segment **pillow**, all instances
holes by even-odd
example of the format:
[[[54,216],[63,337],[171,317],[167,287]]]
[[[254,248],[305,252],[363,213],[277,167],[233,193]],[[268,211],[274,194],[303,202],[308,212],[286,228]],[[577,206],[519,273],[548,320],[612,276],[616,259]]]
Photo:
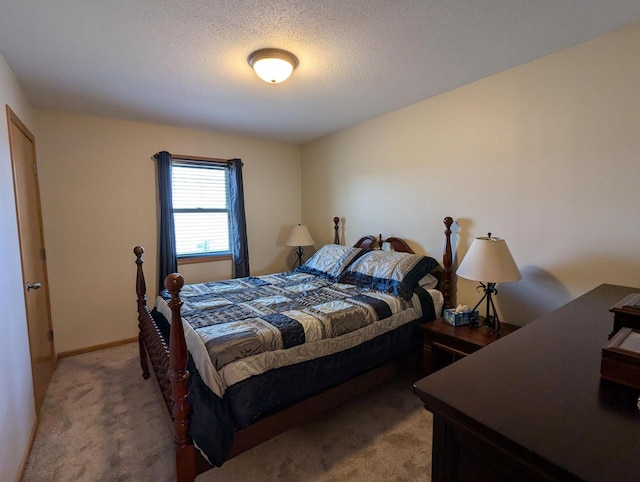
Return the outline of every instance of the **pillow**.
[[[377,251],[370,251],[360,257],[348,267],[340,278],[340,282],[352,284],[366,288],[386,292],[403,297],[406,300],[410,300],[419,281],[427,274],[439,265],[432,257],[406,253],[379,250]]]
[[[418,285],[423,288],[426,289],[435,289],[438,283],[438,279],[436,277],[429,273],[427,273],[424,277],[419,280]]]
[[[356,248],[334,244],[330,244],[324,246],[302,265],[295,270],[298,271],[316,275],[335,281],[340,277],[346,267],[348,266],[364,252],[361,248]]]

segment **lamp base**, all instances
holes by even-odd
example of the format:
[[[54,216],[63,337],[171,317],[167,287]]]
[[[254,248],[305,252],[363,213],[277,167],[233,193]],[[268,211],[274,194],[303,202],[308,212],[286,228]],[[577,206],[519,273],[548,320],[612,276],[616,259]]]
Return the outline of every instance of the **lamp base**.
[[[481,282],[477,289],[478,291],[482,290],[485,293],[478,303],[474,307],[471,311],[475,311],[482,302],[486,300],[486,315],[482,326],[488,326],[491,332],[495,334],[498,338],[500,335],[500,321],[491,295],[497,295],[498,291],[495,287],[495,283],[487,283],[485,284]],[[475,324],[471,327],[478,327],[481,325]]]
[[[295,261],[293,266],[292,269],[293,271],[296,267],[297,266],[301,266],[303,263],[303,259],[304,251],[303,247],[299,246],[295,248],[295,253],[297,257],[296,261]]]

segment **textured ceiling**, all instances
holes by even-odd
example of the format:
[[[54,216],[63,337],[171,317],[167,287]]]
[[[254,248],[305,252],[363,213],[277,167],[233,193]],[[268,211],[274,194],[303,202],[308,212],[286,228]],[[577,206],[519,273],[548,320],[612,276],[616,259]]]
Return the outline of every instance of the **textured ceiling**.
[[[453,0],[389,1],[301,0],[296,1],[232,0],[0,0],[0,50],[36,107],[257,136],[295,143],[304,143],[365,120],[408,105],[640,20],[640,0]],[[256,77],[245,59],[252,50],[266,47],[284,48],[295,53],[301,63],[288,81],[273,86]]]

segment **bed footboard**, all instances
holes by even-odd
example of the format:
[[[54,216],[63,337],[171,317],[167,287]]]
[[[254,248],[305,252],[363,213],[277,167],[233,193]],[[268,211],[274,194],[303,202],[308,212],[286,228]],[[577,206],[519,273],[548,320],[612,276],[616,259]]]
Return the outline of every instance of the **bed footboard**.
[[[136,278],[137,307],[138,309],[138,321],[139,333],[138,337],[140,356],[140,361],[144,379],[148,379],[150,375],[147,362],[147,356],[142,333],[145,321],[143,315],[144,309],[147,308],[146,288],[146,284],[142,268],[144,261],[142,257],[145,249],[141,246],[137,246],[133,249],[136,256],[137,273]]]
[[[194,480],[196,475],[195,456],[195,450],[192,440],[188,433],[191,408],[188,398],[189,392],[188,380],[190,375],[186,367],[188,355],[180,311],[183,303],[180,299],[179,293],[184,284],[184,279],[179,273],[172,273],[165,278],[165,287],[171,295],[171,299],[168,304],[172,312],[169,352],[169,377],[171,382],[173,406],[172,412],[174,431],[174,448],[176,456],[176,465],[178,482],[185,482]]]
[[[171,328],[169,346],[165,342],[147,305],[146,284],[142,267],[144,250],[143,246],[136,246],[134,250],[137,265],[136,286],[138,314],[140,361],[144,379],[149,378],[148,357],[155,373],[165,401],[173,420],[177,478],[178,482],[194,481],[196,474],[196,456],[193,444],[188,434],[190,406],[188,399],[188,384],[189,374],[186,368],[188,356],[180,312],[181,302],[178,294],[184,283],[182,276],[176,273],[169,275],[165,280],[165,287],[171,294],[169,305],[172,311]]]
[[[144,379],[149,377],[149,371],[147,357],[150,361],[169,412],[172,410],[171,391],[171,382],[169,378],[169,348],[163,338],[153,318],[147,305],[146,286],[143,268],[144,259],[143,258],[144,250],[143,246],[135,246],[134,251],[137,266],[136,285],[138,316],[140,361]]]

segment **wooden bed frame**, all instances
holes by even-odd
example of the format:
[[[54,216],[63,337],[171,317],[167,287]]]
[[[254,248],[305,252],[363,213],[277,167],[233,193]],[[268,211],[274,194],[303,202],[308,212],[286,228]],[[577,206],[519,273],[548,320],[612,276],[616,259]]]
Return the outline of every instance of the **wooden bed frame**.
[[[190,407],[188,399],[188,382],[189,374],[186,368],[188,355],[182,324],[180,309],[182,304],[179,294],[184,284],[184,278],[176,272],[165,278],[165,287],[172,296],[168,304],[172,313],[169,347],[164,341],[147,305],[146,284],[142,267],[144,250],[140,245],[133,249],[137,266],[136,285],[138,317],[140,361],[144,379],[148,379],[150,375],[147,356],[150,360],[164,399],[173,421],[177,478],[178,482],[192,482],[197,475],[213,468],[194,446],[188,434]],[[417,351],[387,362],[369,371],[236,431],[227,460],[264,442],[287,430],[336,407],[364,392],[395,377],[409,364],[418,365]],[[438,279],[438,289],[444,294],[444,308],[452,308],[452,271],[451,226],[454,220],[447,216],[444,220],[446,241],[443,257],[443,270],[435,274]],[[383,240],[381,235],[376,238],[372,236],[364,236],[353,246],[367,248],[378,248],[384,242],[390,243],[396,251],[414,253],[404,240],[393,237]],[[334,243],[339,244],[339,218],[334,217]]]

